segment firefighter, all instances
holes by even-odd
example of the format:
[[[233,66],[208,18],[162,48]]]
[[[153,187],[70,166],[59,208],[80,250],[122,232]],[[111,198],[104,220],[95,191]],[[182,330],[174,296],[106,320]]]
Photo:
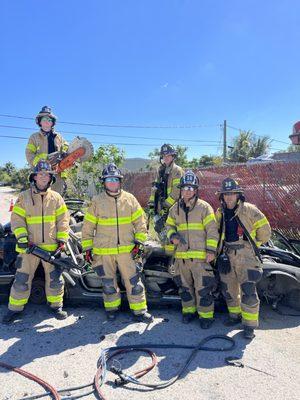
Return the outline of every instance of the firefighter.
[[[39,258],[29,253],[31,244],[34,244],[41,248],[50,252],[55,252],[59,247],[62,251],[69,236],[69,214],[67,208],[61,195],[50,188],[51,184],[55,182],[55,177],[51,169],[51,165],[45,160],[40,160],[29,177],[31,186],[28,190],[21,192],[13,208],[11,218],[11,228],[17,240],[16,250],[19,254],[16,261],[16,271],[15,278],[10,293],[8,308],[9,309],[3,320],[4,323],[10,323],[17,319],[27,303],[30,295],[32,280],[36,270],[40,262]],[[62,310],[64,288],[62,274],[56,270],[54,266],[42,261],[45,274],[45,285],[46,299],[55,318],[60,319],[66,319],[67,313]]]
[[[220,274],[222,292],[226,301],[229,313],[229,318],[225,321],[225,325],[230,326],[234,326],[242,321],[244,337],[248,339],[254,338],[254,328],[258,327],[259,311],[259,299],[257,294],[256,285],[262,276],[262,271],[261,262],[257,246],[267,242],[270,238],[271,234],[271,229],[268,221],[264,214],[254,205],[246,202],[241,188],[237,182],[230,178],[226,178],[222,183],[221,190],[218,192],[222,207],[217,210],[216,215],[219,228],[219,237],[217,266]]]
[[[34,168],[41,159],[48,159],[50,154],[58,151],[62,152],[66,152],[68,148],[67,144],[59,133],[54,130],[57,118],[52,112],[51,108],[45,105],[37,115],[35,121],[40,128],[39,132],[33,133],[30,137],[26,149],[26,158],[28,163]],[[56,175],[56,181],[51,188],[61,194],[64,192],[65,186],[64,173],[60,173]],[[51,164],[51,157],[50,162]]]
[[[174,147],[168,143],[161,146],[160,153],[160,161],[161,165],[158,170],[155,180],[153,184],[151,194],[148,203],[148,209],[153,211],[155,215],[160,215],[161,217],[157,225],[157,231],[161,231],[163,229],[168,213],[169,208],[179,199],[179,189],[178,187],[180,180],[184,173],[183,169],[175,163],[177,153]]]
[[[180,198],[176,204],[171,207],[167,221],[167,235],[171,243],[175,245],[175,262],[174,266],[175,272],[174,280],[178,287],[182,302],[183,323],[189,323],[195,316],[196,311],[200,319],[200,325],[202,329],[206,329],[210,327],[214,320],[214,305],[212,293],[216,286],[214,274],[210,263],[214,260],[217,246],[218,233],[216,220],[213,209],[209,204],[198,197],[199,179],[192,171],[187,171],[180,181]]]
[[[133,313],[134,319],[143,322],[150,322],[154,319],[147,311],[145,289],[140,276],[140,272],[137,264],[133,258],[136,250],[136,241],[143,243],[147,238],[147,232],[145,216],[142,208],[134,196],[121,189],[122,173],[112,162],[103,169],[101,179],[105,190],[99,195],[93,198],[90,206],[85,215],[82,233],[82,243],[83,249],[86,253],[85,257],[88,262],[92,262],[93,269],[102,280],[104,305],[108,320],[114,320],[121,305],[121,295],[117,280],[117,270],[119,271],[125,286],[130,309]]]

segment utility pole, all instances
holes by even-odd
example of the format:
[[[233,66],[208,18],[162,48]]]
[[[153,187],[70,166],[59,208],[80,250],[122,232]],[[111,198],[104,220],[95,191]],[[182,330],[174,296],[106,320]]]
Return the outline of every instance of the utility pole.
[[[227,122],[228,121],[224,120],[223,129],[223,162],[226,162],[227,156]]]

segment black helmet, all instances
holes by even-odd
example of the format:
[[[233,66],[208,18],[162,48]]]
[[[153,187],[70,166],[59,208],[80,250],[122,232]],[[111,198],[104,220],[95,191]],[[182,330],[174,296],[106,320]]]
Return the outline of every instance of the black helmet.
[[[44,117],[48,117],[52,119],[53,125],[54,126],[56,122],[57,118],[52,112],[51,108],[47,106],[43,106],[41,110],[37,115],[35,120],[37,124],[37,125],[41,126],[41,119]]]
[[[181,188],[185,186],[191,186],[195,188],[196,190],[199,186],[199,179],[195,173],[193,171],[189,170],[181,177],[179,187]]]
[[[233,179],[228,177],[229,178],[224,179],[222,183],[221,190],[217,192],[220,194],[233,193],[243,193],[243,189],[239,186],[238,182]]]
[[[177,152],[175,148],[170,144],[163,144],[161,147],[160,152],[160,156],[163,157],[165,155],[171,155],[176,156],[177,154]]]
[[[106,165],[103,170],[102,172],[101,179],[103,183],[105,179],[111,177],[115,177],[121,179],[123,178],[123,176],[120,170],[114,163],[109,163],[111,164]]]
[[[52,178],[50,183],[52,184],[55,183],[56,179],[54,175],[55,173],[52,169],[51,165],[48,161],[44,160],[40,160],[34,168],[33,172],[29,175],[29,182],[32,183],[34,182],[34,176],[39,172],[46,172],[50,174]]]

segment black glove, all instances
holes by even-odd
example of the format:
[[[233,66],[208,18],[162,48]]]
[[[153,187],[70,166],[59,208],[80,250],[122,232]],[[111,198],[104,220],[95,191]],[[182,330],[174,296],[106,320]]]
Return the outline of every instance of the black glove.
[[[154,210],[155,206],[154,202],[153,201],[149,201],[147,205],[147,207],[149,210],[150,211]]]
[[[22,237],[17,240],[17,244],[20,249],[27,250],[29,248],[29,244],[28,239],[27,237]]]
[[[228,274],[231,270],[231,266],[229,258],[227,254],[223,253],[217,258],[216,265],[218,270],[220,274],[224,274],[224,275]]]
[[[172,244],[173,242],[174,239],[178,239],[180,241],[181,238],[180,237],[178,233],[173,233],[171,234],[169,239]]]
[[[164,220],[163,216],[161,216],[155,221],[154,226],[154,228],[157,233],[159,233],[164,229],[165,225],[165,218]]]

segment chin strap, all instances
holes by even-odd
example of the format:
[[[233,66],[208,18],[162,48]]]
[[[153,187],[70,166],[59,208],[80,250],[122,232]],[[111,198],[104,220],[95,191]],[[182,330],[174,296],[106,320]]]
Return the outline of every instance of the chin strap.
[[[106,194],[111,197],[115,197],[113,198],[120,196],[121,192],[121,189],[117,192],[114,194],[114,192],[111,192],[106,189],[105,190]]]
[[[51,134],[51,133],[54,134],[54,130],[53,127],[48,131],[44,131],[41,127],[40,130],[45,136]]]

